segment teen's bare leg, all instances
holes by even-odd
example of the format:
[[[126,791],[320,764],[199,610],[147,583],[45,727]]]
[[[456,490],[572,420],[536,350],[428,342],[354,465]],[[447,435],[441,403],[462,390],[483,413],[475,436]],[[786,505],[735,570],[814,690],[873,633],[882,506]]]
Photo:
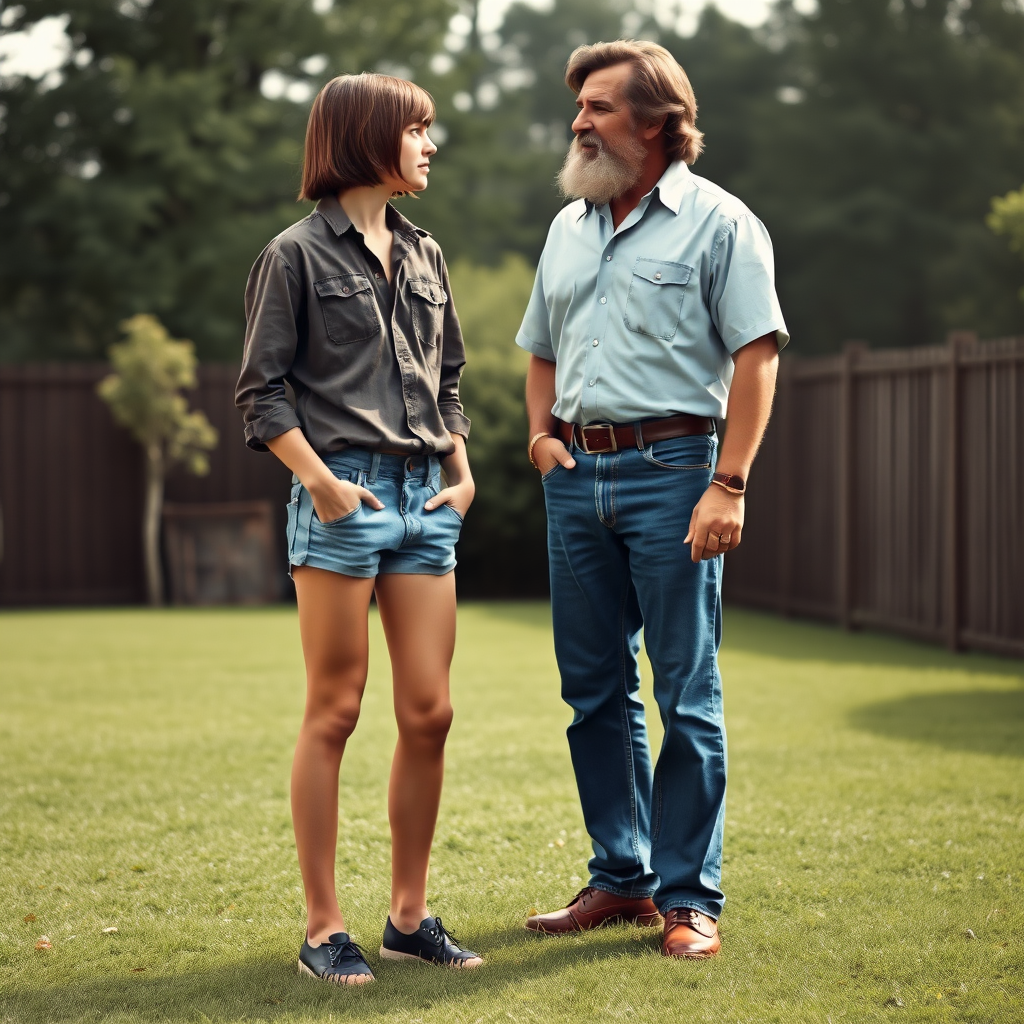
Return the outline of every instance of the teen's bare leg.
[[[398,736],[389,785],[389,816],[392,839],[392,888],[390,917],[396,928],[410,935],[429,914],[425,898],[430,854],[442,788],[445,744],[453,716],[449,690],[449,672],[455,644],[456,602],[454,572],[441,576],[409,574],[384,574],[376,578],[376,596],[392,664],[394,699]],[[475,967],[483,961],[477,958],[465,962],[463,967]]]
[[[291,781],[291,803],[298,858],[306,897],[308,939],[315,944],[325,941],[333,933],[347,930],[336,896],[335,869],[338,822],[338,793],[340,764],[347,740],[356,726],[367,674],[368,654],[367,614],[374,581],[305,566],[293,569],[298,603],[300,631],[307,676],[306,706],[293,761]],[[365,976],[353,976],[352,982],[370,980]]]

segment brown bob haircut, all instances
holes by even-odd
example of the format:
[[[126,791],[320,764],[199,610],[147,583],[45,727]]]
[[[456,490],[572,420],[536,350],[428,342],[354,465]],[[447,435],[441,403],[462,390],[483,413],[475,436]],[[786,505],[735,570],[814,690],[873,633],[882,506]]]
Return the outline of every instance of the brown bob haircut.
[[[653,42],[639,40],[619,40],[579,46],[571,55],[566,67],[565,80],[570,89],[578,96],[588,75],[595,71],[621,64],[630,64],[632,73],[623,93],[636,120],[652,124],[665,120],[663,132],[666,152],[670,160],[679,160],[692,165],[703,150],[703,133],[695,127],[697,107],[693,89],[685,72],[667,49]]]
[[[400,157],[402,133],[409,125],[421,122],[430,125],[435,117],[434,100],[423,88],[406,80],[375,73],[338,76],[324,85],[313,102],[306,131],[303,170],[299,199],[318,200],[354,187],[380,185],[388,175],[400,176]]]

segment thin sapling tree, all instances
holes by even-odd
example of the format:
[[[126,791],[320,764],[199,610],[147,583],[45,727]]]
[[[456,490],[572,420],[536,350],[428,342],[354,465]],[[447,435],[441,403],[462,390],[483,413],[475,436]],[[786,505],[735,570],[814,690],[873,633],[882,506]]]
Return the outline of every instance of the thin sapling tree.
[[[179,462],[195,475],[205,475],[209,470],[208,452],[217,445],[217,433],[202,411],[190,411],[183,390],[196,387],[196,359],[192,342],[172,339],[156,317],[139,314],[122,323],[126,339],[109,347],[109,356],[115,372],[101,381],[96,390],[110,407],[115,419],[132,433],[145,451],[146,481],[143,527],[143,546],[149,604],[160,605],[163,599],[163,582],[159,547],[165,476],[172,465]]]

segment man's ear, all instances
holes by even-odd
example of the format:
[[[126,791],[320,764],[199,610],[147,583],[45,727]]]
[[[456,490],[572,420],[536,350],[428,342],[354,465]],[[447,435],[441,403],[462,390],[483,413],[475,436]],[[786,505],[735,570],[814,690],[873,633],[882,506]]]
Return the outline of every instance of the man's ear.
[[[663,118],[660,121],[652,123],[643,129],[642,136],[645,141],[653,141],[663,130],[667,119]]]

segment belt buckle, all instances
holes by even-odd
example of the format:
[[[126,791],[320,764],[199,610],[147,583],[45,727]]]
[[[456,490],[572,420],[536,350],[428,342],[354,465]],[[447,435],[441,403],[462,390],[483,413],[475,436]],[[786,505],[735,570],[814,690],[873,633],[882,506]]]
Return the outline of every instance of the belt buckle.
[[[579,426],[578,430],[580,441],[580,446],[586,454],[600,454],[618,451],[618,448],[613,424],[590,424],[586,426]],[[606,431],[609,444],[603,447],[591,447],[586,431]]]

